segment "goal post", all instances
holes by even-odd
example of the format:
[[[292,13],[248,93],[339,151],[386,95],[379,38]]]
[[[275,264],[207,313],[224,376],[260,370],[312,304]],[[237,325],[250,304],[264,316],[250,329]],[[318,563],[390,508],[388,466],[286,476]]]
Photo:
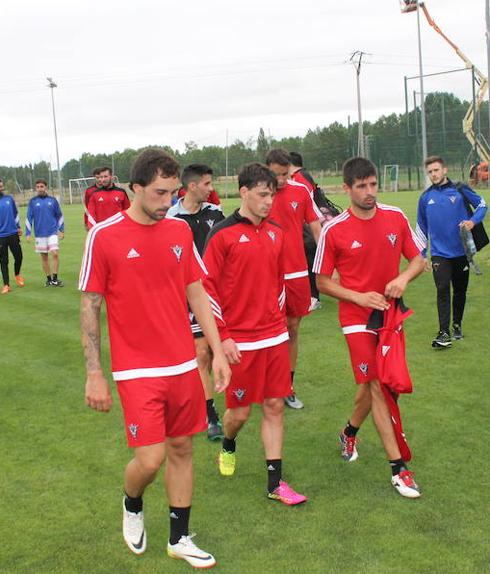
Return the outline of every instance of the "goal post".
[[[384,164],[383,187],[383,191],[391,191],[396,192],[398,191],[399,177],[399,164]]]

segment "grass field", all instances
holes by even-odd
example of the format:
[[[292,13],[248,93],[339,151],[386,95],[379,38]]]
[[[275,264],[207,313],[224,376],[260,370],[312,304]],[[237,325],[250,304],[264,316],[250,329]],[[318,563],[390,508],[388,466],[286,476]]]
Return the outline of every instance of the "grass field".
[[[490,247],[478,256],[484,275],[471,277],[464,330],[467,337],[447,351],[433,351],[429,344],[437,329],[434,288],[430,274],[425,274],[409,287],[405,300],[416,312],[406,323],[408,356],[416,392],[401,399],[406,431],[415,456],[411,465],[424,496],[416,501],[401,498],[390,485],[390,472],[372,422],[368,421],[360,433],[359,461],[349,464],[341,461],[336,435],[350,413],[354,388],[344,341],[337,324],[336,302],[323,298],[323,308],[303,321],[296,388],[306,408],[299,412],[288,411],[284,463],[285,478],[310,498],[303,507],[289,508],[265,499],[266,472],[261,450],[258,410],[238,440],[236,475],[230,479],[219,477],[215,461],[218,448],[199,435],[195,441],[195,494],[190,528],[198,533],[197,543],[217,556],[217,572],[278,574],[295,573],[490,573],[489,513],[490,503],[488,472],[490,331],[488,324],[488,298],[490,283]],[[45,288],[39,261],[31,246],[24,243],[26,286],[0,298],[1,370],[0,572],[5,573],[144,574],[190,572],[190,565],[168,559],[164,552],[168,527],[167,509],[160,476],[144,497],[149,544],[146,554],[137,558],[125,547],[120,530],[122,470],[130,455],[126,446],[119,404],[108,414],[95,413],[83,406],[84,368],[79,340],[77,277],[84,241],[80,206],[66,206],[67,235],[62,244],[60,277],[67,283],[63,289]],[[417,193],[381,194],[381,202],[400,205],[414,222]],[[238,201],[230,200],[224,206],[228,214]],[[108,346],[104,338],[104,357],[108,372]],[[345,197],[335,197],[345,205]]]

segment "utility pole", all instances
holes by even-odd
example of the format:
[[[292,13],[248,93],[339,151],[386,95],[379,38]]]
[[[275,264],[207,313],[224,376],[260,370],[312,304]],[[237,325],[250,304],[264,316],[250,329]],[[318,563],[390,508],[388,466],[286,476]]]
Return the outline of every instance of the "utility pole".
[[[229,166],[228,145],[228,128],[226,131],[226,135],[225,156],[225,197],[227,200],[228,196],[228,170]]]
[[[54,97],[54,88],[58,87],[51,77],[47,77],[48,82],[48,86],[51,90],[52,107],[54,130],[55,137],[56,155],[57,161],[58,183],[58,188],[61,197],[62,195],[62,184],[59,157],[57,130],[55,110]]]
[[[351,55],[350,60],[354,65],[356,72],[357,97],[358,117],[358,148],[357,152],[359,156],[364,157],[365,154],[364,149],[364,140],[363,127],[361,105],[360,82],[360,74],[361,70],[362,58],[366,53],[362,51],[356,51]]]
[[[486,0],[486,30],[487,52],[487,60],[488,72],[487,76],[490,82],[490,0]],[[490,142],[490,89],[488,92],[489,95],[488,100],[488,110],[489,132],[488,137],[489,137],[488,141]],[[490,184],[490,178],[489,180],[489,186]]]

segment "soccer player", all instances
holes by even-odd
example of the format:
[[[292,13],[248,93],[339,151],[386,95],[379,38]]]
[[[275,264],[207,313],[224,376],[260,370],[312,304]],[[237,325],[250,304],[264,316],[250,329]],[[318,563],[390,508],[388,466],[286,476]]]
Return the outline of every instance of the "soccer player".
[[[103,167],[94,170],[97,188],[92,190],[88,199],[86,208],[87,222],[88,230],[97,223],[105,220],[118,212],[126,210],[130,205],[130,201],[126,192],[123,188],[113,185],[112,170],[107,167]],[[91,188],[86,191],[87,195]]]
[[[184,221],[164,217],[179,186],[179,167],[176,161],[163,151],[148,149],[136,159],[131,172],[131,187],[136,197],[130,208],[93,227],[88,235],[80,277],[80,288],[82,292],[81,327],[87,374],[85,394],[86,404],[97,411],[108,411],[112,405],[111,389],[102,371],[100,355],[100,308],[104,298],[107,310],[113,375],[122,404],[128,443],[135,453],[124,472],[123,534],[126,544],[136,554],[142,554],[146,548],[142,495],[166,459],[165,482],[169,504],[170,534],[167,550],[168,556],[185,560],[195,567],[208,568],[215,564],[214,557],[195,546],[188,531],[193,483],[192,456],[192,435],[206,428],[205,399],[195,357],[195,349],[189,322],[187,301],[195,315],[214,353],[213,366],[216,391],[223,391],[229,382],[230,370],[222,348],[208,298],[201,283],[206,271],[193,243],[192,232]]]
[[[9,260],[8,250],[10,250],[14,258],[14,267],[15,281],[19,287],[24,287],[25,283],[24,279],[20,274],[23,257],[20,241],[20,236],[22,235],[17,208],[14,199],[11,195],[5,194],[4,182],[0,178],[0,264],[2,275],[4,285],[0,294],[8,294],[11,290],[10,285],[8,264]]]
[[[213,171],[209,166],[202,164],[192,164],[184,168],[181,177],[182,186],[185,192],[174,206],[169,209],[167,217],[172,216],[185,220],[191,228],[194,238],[194,242],[200,255],[203,255],[206,237],[215,224],[224,219],[222,212],[215,204],[209,202],[209,197],[214,190],[212,177]],[[202,331],[193,314],[191,314],[191,324],[195,343],[198,366],[204,389],[206,399],[208,423],[208,439],[213,441],[223,439],[222,426],[214,402],[212,384],[210,376],[211,360],[209,345]]]
[[[447,168],[443,159],[438,156],[430,156],[425,162],[426,171],[433,184],[419,197],[416,232],[426,246],[429,242],[434,282],[437,290],[437,304],[439,323],[439,331],[432,342],[432,348],[450,348],[452,344],[450,330],[451,308],[451,283],[453,288],[452,307],[453,314],[452,329],[452,339],[458,340],[463,338],[462,324],[469,278],[469,266],[460,237],[460,227],[463,226],[469,231],[486,216],[487,208],[486,201],[466,185],[453,183],[447,176]],[[468,205],[472,205],[475,211],[471,216]]]
[[[310,285],[311,299],[309,311],[320,309],[321,305],[319,298],[319,292],[316,283],[316,277],[312,270],[313,263],[316,252],[316,242],[308,225],[303,225],[303,239],[308,268],[308,274]],[[290,160],[290,165],[289,176],[292,181],[305,185],[315,201],[314,194],[317,186],[312,176],[303,166],[303,159],[300,153],[294,152],[289,152]],[[322,223],[323,217],[320,220]]]
[[[84,224],[87,231],[89,230],[88,217],[87,210],[89,201],[92,194],[96,191],[104,187],[108,187],[112,185],[113,181],[112,176],[112,172],[111,168],[105,167],[98,167],[93,170],[92,174],[95,179],[95,183],[87,188],[84,195]]]
[[[226,411],[223,418],[224,434],[222,449],[219,455],[219,469],[222,476],[234,475],[236,456],[236,437],[250,415],[252,403],[262,405],[262,439],[265,451],[268,476],[268,497],[292,506],[304,502],[307,498],[295,492],[282,478],[282,457],[284,398],[291,393],[290,367],[287,343],[288,335],[284,312],[284,274],[283,263],[284,241],[282,230],[268,218],[277,184],[274,176],[266,166],[254,162],[242,168],[238,178],[241,206],[230,216],[215,226],[208,237],[204,258],[209,273],[205,280],[205,287],[210,297],[215,314],[220,317],[218,326],[226,355],[232,367],[232,381],[226,393]]]
[[[43,179],[38,179],[35,183],[35,187],[37,194],[30,201],[28,205],[26,220],[26,240],[30,242],[34,225],[35,241],[35,251],[40,254],[41,260],[42,268],[46,276],[46,287],[52,286],[57,287],[63,286],[63,282],[58,278],[59,264],[59,239],[64,239],[64,218],[59,204],[56,198],[47,194],[47,182]],[[51,254],[52,260],[52,273],[48,255]]]
[[[291,381],[294,386],[294,376],[297,362],[299,342],[299,328],[302,318],[308,314],[311,303],[311,293],[308,275],[308,267],[303,245],[303,223],[308,224],[314,237],[317,242],[321,227],[320,222],[321,214],[315,205],[308,189],[302,184],[288,179],[290,167],[290,158],[288,152],[280,149],[273,149],[268,154],[266,160],[267,165],[275,175],[277,179],[277,189],[270,215],[271,219],[278,223],[283,230],[285,238],[285,261],[286,311],[289,339],[288,344],[291,367]],[[295,409],[303,408],[303,403],[296,395],[292,385],[292,392],[285,400],[288,407]]]
[[[359,428],[371,411],[392,471],[392,484],[402,496],[413,498],[420,496],[420,491],[400,453],[392,425],[390,413],[377,377],[376,366],[377,334],[366,328],[370,314],[375,309],[383,311],[390,307],[390,300],[402,296],[409,282],[423,271],[425,264],[420,252],[422,245],[412,231],[401,209],[377,203],[378,182],[375,166],[368,159],[357,157],[347,161],[343,168],[343,187],[350,197],[350,208],[323,226],[313,270],[317,273],[317,281],[320,292],[339,299],[339,319],[349,349],[355,380],[358,385],[353,412],[346,426],[340,435],[342,457],[349,462],[357,460],[356,435]],[[403,273],[399,270],[401,255],[410,261]],[[339,283],[331,277],[335,268],[339,271]]]

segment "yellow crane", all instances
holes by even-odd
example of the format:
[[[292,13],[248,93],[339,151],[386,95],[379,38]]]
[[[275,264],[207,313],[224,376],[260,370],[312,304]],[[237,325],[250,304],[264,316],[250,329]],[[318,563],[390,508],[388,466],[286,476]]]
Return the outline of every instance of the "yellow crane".
[[[430,15],[424,2],[417,0],[400,0],[400,6],[403,13],[411,12],[417,10],[417,4],[422,10],[428,23],[453,49],[456,53],[463,61],[467,69],[473,70],[474,78],[478,88],[477,92],[474,99],[471,103],[463,119],[462,126],[464,134],[476,152],[481,161],[480,165],[472,166],[470,173],[471,179],[488,179],[489,174],[490,154],[490,149],[487,142],[482,138],[478,138],[474,130],[474,122],[475,114],[478,113],[488,89],[488,79],[469,59],[460,49],[460,48],[445,35]]]

